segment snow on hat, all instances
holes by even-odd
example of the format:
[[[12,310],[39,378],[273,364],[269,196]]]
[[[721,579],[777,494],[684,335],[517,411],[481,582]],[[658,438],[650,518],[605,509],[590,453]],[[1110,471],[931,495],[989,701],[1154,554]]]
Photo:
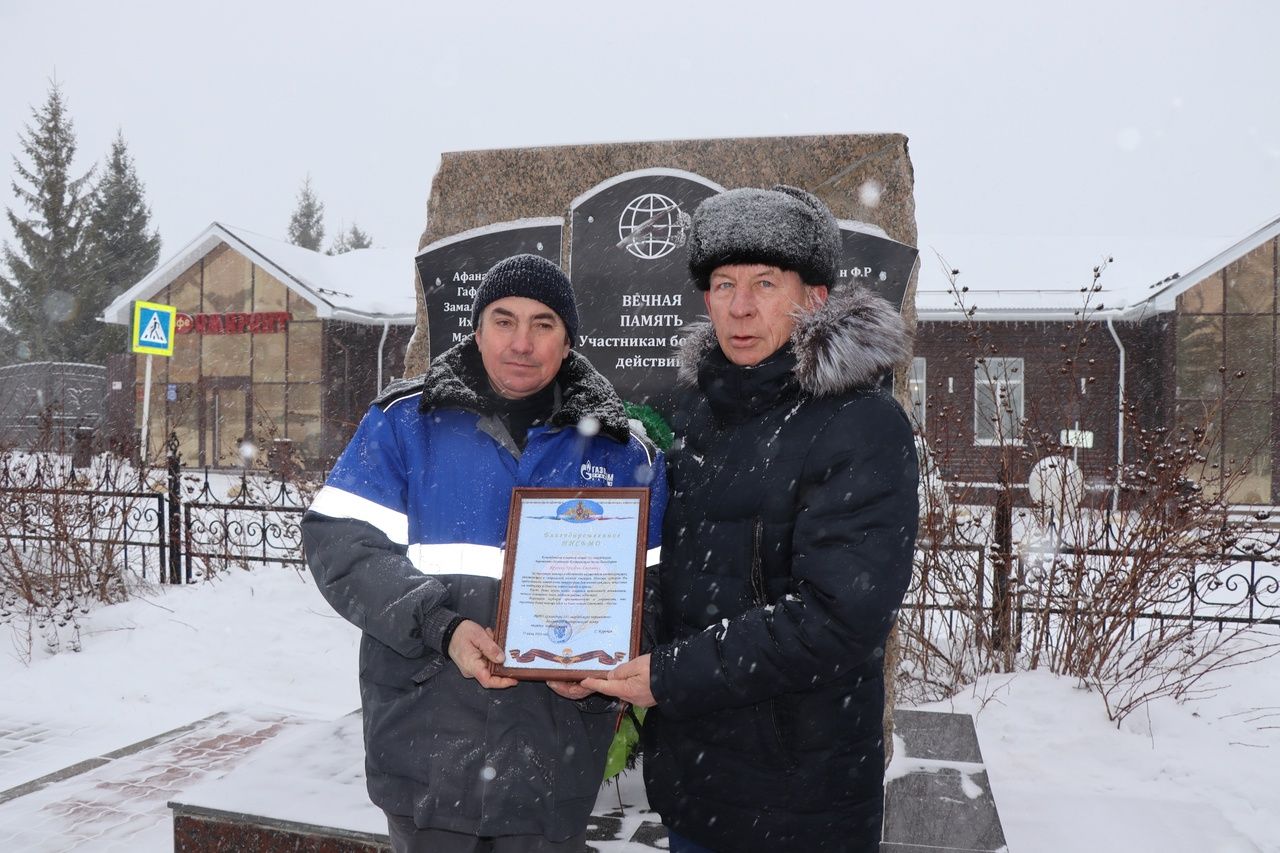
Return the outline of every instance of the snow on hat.
[[[559,315],[566,327],[571,341],[577,338],[578,318],[575,293],[569,278],[556,264],[540,256],[532,254],[518,254],[500,261],[487,272],[475,295],[471,316],[473,329],[478,327],[480,317],[485,307],[496,300],[512,296],[526,297],[545,304]]]
[[[807,285],[835,285],[842,245],[838,224],[828,207],[820,200],[805,190],[778,184],[770,190],[751,188],[734,189],[707,198],[695,210],[689,242],[689,269],[699,289],[708,290],[711,272],[724,264],[762,263],[797,272]]]

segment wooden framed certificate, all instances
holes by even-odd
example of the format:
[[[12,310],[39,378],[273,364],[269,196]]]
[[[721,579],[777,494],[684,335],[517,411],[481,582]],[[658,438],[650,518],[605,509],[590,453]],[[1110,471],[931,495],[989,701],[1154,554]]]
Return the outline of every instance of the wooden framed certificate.
[[[505,664],[493,666],[494,673],[518,679],[577,681],[590,676],[600,676],[638,655],[649,501],[647,488],[601,488],[559,489],[519,487],[513,490],[495,638],[506,654]]]

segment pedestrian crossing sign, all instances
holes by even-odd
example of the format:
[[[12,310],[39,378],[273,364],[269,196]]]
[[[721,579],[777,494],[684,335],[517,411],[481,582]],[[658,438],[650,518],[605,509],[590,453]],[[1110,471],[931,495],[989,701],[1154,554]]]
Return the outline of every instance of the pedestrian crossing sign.
[[[139,301],[134,303],[134,307],[131,346],[133,352],[151,355],[171,356],[173,352],[176,315],[176,310],[174,306]]]

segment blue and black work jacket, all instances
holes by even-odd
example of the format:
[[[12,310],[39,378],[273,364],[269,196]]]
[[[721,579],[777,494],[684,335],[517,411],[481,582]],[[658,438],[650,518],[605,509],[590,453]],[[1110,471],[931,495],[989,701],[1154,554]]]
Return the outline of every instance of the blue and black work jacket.
[[[486,401],[484,373],[473,336],[437,358],[425,377],[392,385],[375,401],[301,522],[308,565],[330,605],[362,630],[360,668],[368,789],[374,803],[389,813],[412,817],[417,825],[488,836],[530,833],[558,841],[582,832],[595,801],[616,717],[613,704],[599,696],[580,701],[565,700],[541,682],[523,682],[509,689],[488,690],[463,676],[441,648],[442,634],[457,615],[486,626],[495,626],[511,496],[513,487],[649,487],[647,546],[651,562],[657,560],[667,485],[661,453],[631,432],[620,398],[587,359],[571,351],[556,379],[556,403],[549,423],[530,428],[521,450]]]

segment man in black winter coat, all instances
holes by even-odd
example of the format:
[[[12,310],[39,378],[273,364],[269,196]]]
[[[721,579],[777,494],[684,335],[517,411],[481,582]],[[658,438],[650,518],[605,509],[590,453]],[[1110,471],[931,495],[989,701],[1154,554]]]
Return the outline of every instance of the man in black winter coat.
[[[669,829],[671,851],[877,851],[883,812],[883,661],[885,642],[910,577],[917,520],[917,462],[908,418],[880,381],[910,350],[899,313],[863,288],[834,289],[841,246],[838,224],[824,203],[802,190],[781,186],[771,190],[737,189],[709,198],[695,211],[690,239],[690,271],[704,294],[711,323],[693,328],[682,347],[681,380],[690,387],[674,419],[677,441],[670,451],[661,566],[647,604],[656,626],[655,647],[646,655],[582,685],[651,708],[643,732],[645,782],[650,802]]]

